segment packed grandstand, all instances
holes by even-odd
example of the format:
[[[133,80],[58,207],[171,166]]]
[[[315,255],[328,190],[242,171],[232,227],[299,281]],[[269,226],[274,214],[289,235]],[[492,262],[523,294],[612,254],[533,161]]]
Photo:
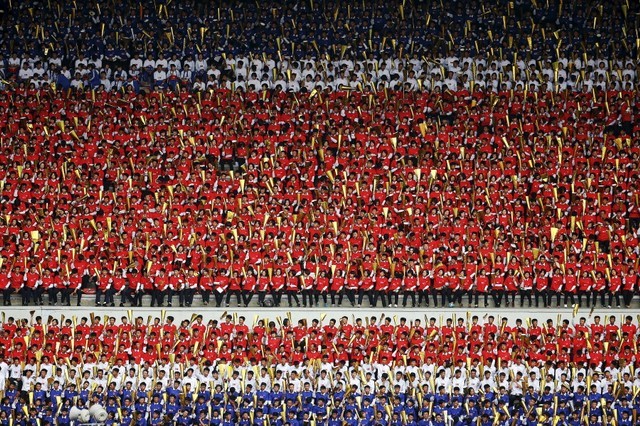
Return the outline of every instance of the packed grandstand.
[[[639,3],[619,0],[403,1],[198,2],[185,0],[122,2],[0,1],[0,284],[4,305],[60,305],[150,306],[529,307],[573,307],[573,320],[538,323],[536,318],[446,317],[310,318],[295,325],[288,317],[246,319],[232,315],[214,319],[197,315],[177,325],[164,313],[157,318],[88,316],[3,318],[0,336],[0,426],[62,426],[88,423],[134,425],[230,425],[627,426],[638,423],[640,383],[637,354],[637,320],[575,314],[603,307],[637,308],[640,209],[638,119]]]
[[[165,313],[146,319],[129,312],[119,320],[114,317],[53,318],[8,318],[2,323],[0,373],[6,385],[0,405],[0,420],[7,424],[68,424],[86,407],[100,407],[104,424],[251,425],[468,425],[635,424],[640,380],[636,351],[638,328],[632,316],[588,317],[540,321],[532,317],[510,323],[507,318],[488,316],[402,318],[378,317],[325,319],[326,315],[294,323],[289,314],[269,319],[256,315],[251,324],[242,316],[227,314],[207,318],[197,314],[178,323]]]
[[[345,5],[329,2],[275,3],[268,8],[242,2],[222,7],[178,1],[157,4],[126,2],[120,7],[77,1],[29,7],[29,1],[4,5],[1,111],[3,118],[1,145],[0,278],[4,304],[80,304],[83,292],[95,292],[95,305],[223,305],[520,306],[630,306],[637,289],[639,209],[637,123],[636,3],[554,2],[393,2]]]

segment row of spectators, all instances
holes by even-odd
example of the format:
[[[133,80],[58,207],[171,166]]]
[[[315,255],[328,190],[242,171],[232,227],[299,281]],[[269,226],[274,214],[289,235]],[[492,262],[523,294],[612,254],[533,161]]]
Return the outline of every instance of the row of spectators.
[[[618,322],[616,318],[580,318],[578,322],[529,319],[512,324],[505,318],[484,317],[435,319],[373,318],[299,320],[295,326],[290,318],[262,319],[256,317],[250,327],[243,317],[224,314],[207,322],[198,313],[176,325],[172,316],[145,319],[127,314],[118,324],[115,317],[71,319],[34,318],[15,321],[12,317],[2,324],[1,392],[0,419],[19,423],[70,424],[70,410],[100,403],[108,412],[108,424],[248,425],[281,424],[380,425],[562,424],[569,425],[595,424],[633,425],[639,408],[640,371],[636,376],[638,328],[630,315]]]
[[[340,59],[307,54],[304,59],[296,60],[287,56],[274,59],[271,54],[253,57],[227,55],[210,59],[201,54],[196,57],[174,55],[166,60],[161,52],[156,59],[150,54],[144,60],[136,53],[127,66],[119,64],[113,68],[100,57],[86,59],[81,55],[69,69],[55,53],[45,61],[39,58],[18,58],[16,53],[7,61],[7,68],[0,68],[6,78],[23,87],[47,88],[52,85],[64,89],[72,87],[77,89],[115,91],[132,89],[137,93],[141,87],[180,89],[203,91],[223,87],[227,89],[257,92],[268,90],[302,92],[348,90],[398,90],[443,92],[460,90],[493,92],[517,90],[560,92],[567,91],[590,92],[595,89],[633,92],[637,83],[637,63],[632,60],[608,60],[602,57],[581,59],[576,53],[572,58],[560,57],[555,61],[517,58],[499,60],[479,54],[473,57],[464,50],[461,57],[453,56],[427,58],[418,54],[405,58],[384,54],[379,58],[372,55],[362,60],[346,55]]]

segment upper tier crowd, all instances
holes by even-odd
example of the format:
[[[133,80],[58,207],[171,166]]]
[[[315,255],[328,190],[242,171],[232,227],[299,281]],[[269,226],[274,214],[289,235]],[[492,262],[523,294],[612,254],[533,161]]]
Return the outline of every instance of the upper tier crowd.
[[[373,91],[395,90],[439,93],[462,90],[494,93],[505,91],[589,92],[597,90],[634,91],[638,82],[637,67],[638,43],[636,16],[640,9],[636,2],[614,0],[605,6],[596,1],[550,2],[500,0],[487,6],[483,1],[417,2],[358,2],[350,5],[335,1],[271,2],[268,8],[248,1],[222,5],[192,1],[96,3],[84,0],[73,2],[52,2],[36,7],[28,1],[9,5],[4,16],[0,65],[4,85],[38,89],[52,87],[107,91],[163,89],[204,91],[217,88],[255,92],[266,90],[304,92],[348,90]]]
[[[640,8],[635,2],[506,2],[363,2],[356,4],[310,1],[273,3],[266,7],[245,1],[219,7],[193,1],[96,3],[85,1],[39,4],[9,2],[4,8],[1,42],[5,91],[0,92],[0,235],[0,285],[6,305],[17,292],[25,304],[70,303],[72,296],[96,287],[96,305],[141,304],[143,293],[150,293],[152,306],[176,303],[189,306],[199,292],[203,304],[248,303],[301,305],[341,304],[346,298],[351,305],[488,305],[573,305],[630,306],[638,287],[640,177],[635,18]],[[193,74],[183,82],[169,71],[193,64]]]
[[[484,425],[635,426],[640,408],[640,361],[637,356],[638,328],[631,316],[564,320],[517,319],[513,325],[505,318],[484,317],[448,318],[377,318],[303,319],[294,324],[289,316],[272,319],[255,317],[251,325],[241,316],[227,314],[208,320],[197,314],[176,324],[171,316],[143,319],[130,313],[118,322],[115,317],[54,318],[6,319],[0,332],[0,424],[5,425],[70,425],[73,406],[80,409],[99,404],[107,409],[106,425],[230,425],[257,426],[271,425],[390,426],[394,425],[447,426]]]

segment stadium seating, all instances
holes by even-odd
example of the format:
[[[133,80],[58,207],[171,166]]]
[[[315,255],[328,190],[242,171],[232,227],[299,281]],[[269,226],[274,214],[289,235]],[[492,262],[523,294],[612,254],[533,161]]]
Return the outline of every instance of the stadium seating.
[[[557,293],[559,303],[592,303],[629,305],[637,286],[638,147],[633,137],[638,129],[616,135],[601,132],[608,118],[623,116],[635,93],[555,94],[550,92],[492,93],[458,91],[441,94],[391,91],[374,93],[340,91],[310,95],[269,93],[251,94],[218,89],[200,94],[162,91],[147,95],[63,92],[51,90],[3,92],[7,124],[3,131],[2,209],[2,263],[0,279],[4,293],[23,292],[23,302],[43,302],[42,293],[51,289],[62,294],[93,283],[109,298],[95,301],[113,303],[113,293],[124,294],[123,303],[141,291],[194,290],[215,295],[240,290],[257,293],[314,290],[312,304],[327,302],[326,295],[344,293],[355,304],[359,290],[389,296],[383,303],[396,304],[403,293],[445,294],[446,302],[462,302],[463,293],[497,296],[521,291],[526,304],[532,292],[545,307]],[[438,108],[456,110],[455,117],[435,112]],[[14,118],[13,109],[23,111],[28,120]],[[37,114],[30,112],[40,97]],[[485,126],[495,120],[494,131]]]
[[[315,424],[460,424],[591,424],[593,415],[599,424],[633,424],[631,416],[637,408],[640,378],[636,356],[637,327],[631,315],[623,318],[591,316],[556,322],[525,318],[511,325],[507,319],[490,316],[459,318],[390,318],[385,316],[324,321],[324,316],[292,322],[290,317],[254,318],[251,326],[244,317],[225,313],[217,320],[197,314],[179,324],[165,314],[145,320],[130,313],[119,320],[111,317],[27,319],[9,318],[2,324],[0,374],[8,380],[0,405],[0,419],[29,424],[70,423],[70,417],[89,407],[98,415],[104,408],[107,424],[234,424],[263,425],[267,416],[271,424],[299,424],[314,420]]]
[[[370,8],[366,1],[349,6],[331,2],[274,3],[269,9],[243,2],[226,7],[199,5],[196,13],[182,1],[153,4],[126,2],[118,8],[82,1],[31,8],[28,2],[7,5],[3,30],[2,146],[0,282],[5,304],[72,304],[81,304],[82,293],[95,293],[95,305],[141,305],[143,300],[153,306],[204,304],[271,305],[473,306],[630,305],[637,290],[639,211],[636,72],[638,47],[632,28],[639,6],[615,0],[612,6],[502,1],[490,6],[453,2],[386,2]]]
[[[321,306],[574,306],[574,321],[507,320],[499,317],[379,318],[291,321],[291,317],[255,318],[252,325],[233,314],[214,319],[197,315],[177,325],[164,311],[156,318],[99,316],[56,318],[2,319],[0,345],[0,426],[136,425],[239,425],[628,426],[638,423],[640,380],[634,317],[575,318],[580,307],[632,306],[638,287],[640,206],[638,125],[638,1],[411,1],[190,2],[186,1],[122,2],[0,1],[0,284],[4,305],[61,305],[132,306]]]

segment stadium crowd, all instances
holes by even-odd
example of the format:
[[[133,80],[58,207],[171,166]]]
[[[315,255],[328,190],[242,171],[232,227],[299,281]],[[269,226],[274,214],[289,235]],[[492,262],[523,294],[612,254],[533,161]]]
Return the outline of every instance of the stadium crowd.
[[[5,306],[19,292],[22,304],[80,304],[84,291],[95,291],[95,305],[141,305],[143,294],[151,294],[151,306],[164,306],[201,304],[273,305],[484,306],[630,306],[638,289],[639,165],[635,17],[640,6],[616,1],[605,7],[594,2],[505,2],[387,2],[371,4],[276,2],[269,8],[243,2],[219,8],[191,2],[97,4],[81,1],[29,7],[29,1],[6,5],[2,30],[4,89],[1,93],[0,182],[0,285]],[[188,66],[195,73],[184,82],[152,76]],[[212,85],[198,85],[198,72],[205,72]],[[79,71],[83,84],[73,83]]]
[[[5,79],[27,89],[51,87],[113,91],[147,88],[193,89],[201,91],[220,88],[257,92],[268,90],[302,92],[348,89],[453,92],[463,89],[497,93],[510,90],[590,92],[594,90],[635,91],[638,47],[635,16],[640,9],[634,2],[615,0],[606,7],[595,1],[562,2],[510,1],[503,0],[487,5],[482,2],[362,2],[346,5],[336,1],[272,2],[268,8],[257,3],[237,2],[223,6],[192,1],[96,3],[83,0],[75,2],[49,2],[38,9],[26,1],[11,6],[3,30],[3,56],[0,62]]]
[[[343,318],[325,321],[325,316],[293,323],[289,315],[272,320],[256,316],[250,326],[241,315],[223,313],[219,321],[196,314],[177,325],[171,315],[145,319],[130,312],[118,322],[115,317],[55,318],[6,319],[0,333],[0,422],[4,425],[69,425],[72,408],[101,404],[109,414],[105,424],[146,425],[174,424],[179,425],[414,425],[437,426],[464,425],[635,425],[639,408],[640,372],[637,355],[638,328],[632,317],[587,317],[541,321],[529,318],[510,324],[506,318],[479,317],[415,318]]]

